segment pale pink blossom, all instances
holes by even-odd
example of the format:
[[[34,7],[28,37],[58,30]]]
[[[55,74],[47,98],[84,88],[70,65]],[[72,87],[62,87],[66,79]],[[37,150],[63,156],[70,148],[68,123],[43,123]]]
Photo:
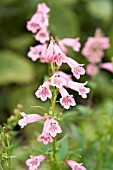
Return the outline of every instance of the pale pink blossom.
[[[83,166],[81,165],[84,163],[78,163],[72,160],[66,160],[66,162],[72,169],[73,170],[85,170],[87,169]]]
[[[100,67],[113,73],[113,64],[111,62],[108,62],[100,64]]]
[[[79,43],[80,38],[74,38],[76,39],[69,38],[65,38],[60,41],[62,41],[62,45],[63,43],[66,47],[67,46],[71,47],[74,51],[78,52],[79,51],[81,46],[80,41]]]
[[[53,73],[55,74],[50,78],[51,82],[50,80],[50,85],[55,86],[58,88],[62,88],[61,87],[66,85],[68,80],[64,79],[66,78],[61,77],[60,73],[59,72],[55,72],[57,73]]]
[[[60,48],[57,44],[54,44],[54,49],[53,62],[57,62],[56,63],[59,67],[60,65],[61,67],[62,63],[66,63],[66,57],[65,53],[62,52]]]
[[[20,112],[20,114],[24,117],[18,121],[19,126],[21,126],[21,128],[22,128],[28,124],[34,122],[36,122],[40,120],[44,120],[45,118],[44,117],[37,114],[31,114],[27,115],[23,112]]]
[[[57,74],[61,76],[63,78],[69,81],[72,80],[72,75],[70,74],[66,74],[65,72],[61,71],[57,71]]]
[[[71,58],[67,57],[66,60],[67,64],[71,67],[71,70],[74,76],[78,79],[80,78],[80,75],[84,75],[85,74],[85,70],[82,66],[85,64],[80,64],[76,62],[76,61]]]
[[[48,62],[52,62],[53,56],[53,50],[54,44],[54,40],[51,40],[49,45],[47,49],[46,58],[47,63]]]
[[[46,59],[47,46],[47,44],[45,42],[42,46],[41,52],[40,53],[39,58],[41,62],[47,62]]]
[[[95,76],[99,71],[99,67],[97,65],[93,64],[88,64],[86,69],[86,73],[91,76]]]
[[[62,88],[59,89],[59,90],[62,97],[61,99],[60,97],[60,102],[62,106],[66,109],[69,109],[71,105],[72,106],[75,106],[76,105],[75,101],[73,97],[73,95],[69,95],[69,94],[66,89]]]
[[[42,44],[46,42],[47,41],[49,41],[49,33],[48,33],[46,28],[43,28],[39,31],[38,32],[35,36],[35,38],[36,40],[41,42]]]
[[[39,135],[37,139],[38,142],[42,142],[41,141],[46,145],[48,144],[48,142],[52,143],[53,141],[52,137],[47,133],[43,132],[41,132],[43,133]]]
[[[30,156],[30,158],[26,160],[26,164],[29,168],[29,170],[37,170],[38,166],[39,168],[40,162],[41,162],[45,160],[46,158],[47,160],[47,157],[43,155],[39,155],[37,156]]]
[[[101,62],[101,61],[104,56],[104,50],[108,49],[110,46],[109,42],[109,38],[104,36],[102,33],[101,29],[96,29],[95,33],[95,37],[89,37],[86,42],[85,45],[82,50],[82,53],[88,60],[89,61],[92,63],[97,63]]]
[[[48,117],[46,120],[47,124],[46,122],[46,127],[44,124],[45,127],[44,132],[48,133],[49,134],[53,137],[54,137],[58,134],[56,133],[62,133],[62,131],[58,122],[52,118]]]
[[[27,21],[27,26],[26,26],[29,32],[30,30],[32,33],[36,33],[38,29],[39,31],[40,27],[39,24],[38,24],[33,20],[29,20],[31,21]]]
[[[87,82],[83,83],[73,82],[75,81],[69,81],[67,85],[67,87],[74,90],[78,92],[78,94],[82,96],[82,98],[87,98],[87,93],[91,92],[90,91],[90,89],[83,86],[87,84]]]
[[[35,93],[36,97],[41,99],[43,101],[47,100],[47,98],[51,98],[52,96],[51,90],[49,88],[50,83],[51,82],[47,81],[42,84],[44,85],[40,85],[38,89]]]
[[[39,3],[37,7],[37,11],[39,12],[46,13],[46,14],[50,12],[50,8],[43,2],[41,3]]]
[[[48,18],[47,14],[41,12],[37,12],[32,16],[31,20],[38,24],[40,27],[40,28],[44,28],[48,27],[49,21],[48,23]]]
[[[32,61],[37,61],[35,60],[39,59],[41,51],[42,51],[42,45],[36,45],[38,46],[30,47],[30,51],[28,53],[28,57],[31,58]]]

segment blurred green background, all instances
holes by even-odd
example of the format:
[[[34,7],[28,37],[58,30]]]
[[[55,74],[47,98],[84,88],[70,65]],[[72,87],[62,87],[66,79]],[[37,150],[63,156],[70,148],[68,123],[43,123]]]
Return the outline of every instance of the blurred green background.
[[[35,12],[39,2],[46,2],[51,9],[50,16],[50,23],[49,30],[53,36],[57,35],[61,39],[67,37],[80,37],[82,48],[88,36],[93,36],[96,28],[99,27],[102,29],[106,36],[110,37],[111,48],[105,52],[105,56],[102,61],[110,61],[113,54],[113,0],[49,0],[45,1],[37,0],[0,0],[0,123],[6,122],[6,119],[12,114],[18,103],[23,104],[23,110],[27,113],[43,113],[43,110],[31,108],[30,106],[37,105],[44,106],[47,110],[49,107],[49,101],[45,102],[42,102],[35,97],[34,93],[43,81],[44,77],[47,73],[47,64],[42,64],[38,61],[34,63],[26,56],[30,46],[36,45],[36,42],[32,33],[29,33],[26,29],[26,21],[30,19]],[[85,105],[76,107],[71,110],[66,112],[64,117],[65,121],[64,127],[64,133],[73,132],[71,138],[73,143],[72,150],[75,146],[77,153],[83,156],[79,161],[83,161],[86,167],[90,170],[113,170],[113,165],[112,161],[113,155],[113,141],[112,137],[113,131],[112,125],[113,121],[113,85],[112,74],[102,69],[99,74],[95,77],[94,100],[94,110],[88,111],[86,106],[87,100],[83,100],[74,93],[77,103]],[[68,54],[78,62],[87,64],[86,60],[79,52],[78,54],[70,50]],[[68,123],[69,116],[72,117],[70,126],[66,129],[66,119]],[[70,69],[65,65],[61,68],[68,73],[70,73]],[[84,81],[89,80],[89,78],[86,74],[80,81]],[[21,153],[17,152],[20,154],[20,162],[16,164],[18,169],[19,164],[24,163],[21,159]],[[59,103],[56,110],[61,110]],[[30,137],[25,137],[24,142]],[[26,133],[30,133],[26,127]],[[33,128],[37,128],[30,125]]]

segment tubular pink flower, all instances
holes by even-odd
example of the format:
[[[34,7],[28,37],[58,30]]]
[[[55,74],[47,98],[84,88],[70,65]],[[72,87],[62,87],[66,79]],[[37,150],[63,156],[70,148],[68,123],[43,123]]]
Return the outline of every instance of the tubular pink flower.
[[[51,144],[53,141],[52,137],[47,133],[43,132],[42,133],[42,134],[38,136],[37,141],[40,142],[42,141],[45,145],[47,145],[49,141]]]
[[[46,28],[44,28],[39,31],[38,32],[35,37],[36,40],[41,42],[42,44],[49,40],[49,33],[48,33]]]
[[[48,18],[47,14],[40,12],[36,12],[31,19],[33,21],[41,27],[39,28],[44,28],[48,27],[49,21],[48,23]]]
[[[95,76],[99,71],[99,69],[97,65],[93,64],[88,64],[86,69],[86,73],[91,76]]]
[[[28,57],[31,58],[32,61],[37,61],[35,60],[39,59],[41,51],[42,51],[42,45],[36,45],[38,46],[30,47],[30,51],[28,53]]]
[[[46,13],[46,14],[50,12],[50,8],[43,2],[43,3],[38,4],[37,9],[38,12]]]
[[[47,63],[48,62],[52,62],[53,54],[54,40],[51,40],[49,45],[47,49],[46,58]]]
[[[67,87],[74,90],[78,92],[80,96],[81,94],[82,98],[87,98],[87,93],[91,92],[90,91],[90,89],[83,86],[87,84],[87,82],[83,83],[78,83],[73,81],[69,81],[67,85]]]
[[[49,79],[51,80],[50,85],[55,86],[58,88],[60,88],[65,85],[66,86],[68,80],[67,80],[64,78],[60,76],[59,72],[57,72]]]
[[[113,64],[111,62],[108,62],[100,64],[100,67],[113,73]]]
[[[66,63],[66,55],[61,51],[60,47],[56,44],[54,44],[54,49],[53,62],[56,62],[57,65],[60,66],[63,64],[61,63]]]
[[[21,126],[21,128],[22,128],[28,124],[34,122],[36,122],[40,120],[44,120],[45,118],[44,117],[37,114],[31,114],[27,115],[23,112],[20,112],[20,114],[24,117],[18,121],[19,126]]]
[[[44,132],[45,132],[51,135],[52,137],[55,137],[57,135],[57,133],[62,133],[62,131],[58,122],[52,118],[48,117],[45,122],[46,124],[44,125]],[[46,122],[47,122],[47,123]]]
[[[78,79],[80,78],[80,75],[84,75],[85,74],[85,70],[82,66],[85,64],[79,64],[74,60],[71,58],[67,57],[66,61],[67,63],[71,68],[71,70],[74,76]]]
[[[36,97],[41,99],[43,101],[47,100],[47,98],[51,98],[52,96],[52,94],[49,88],[50,83],[51,82],[47,81],[42,84],[44,85],[39,86],[38,90],[35,92]]]
[[[47,48],[47,44],[46,43],[42,45],[42,48],[40,53],[39,58],[41,62],[46,62],[46,56]]]
[[[38,25],[35,21],[31,20],[29,21],[27,21],[27,26],[26,26],[29,32],[30,30],[32,33],[36,33],[38,29],[39,31],[40,28],[39,23]]]
[[[36,156],[30,156],[30,158],[26,160],[26,164],[29,168],[29,170],[36,170],[37,168],[38,166],[39,168],[40,162],[41,162],[45,160],[46,158],[47,160],[47,157],[43,155],[40,155]]]
[[[68,50],[64,44],[63,44],[62,40],[58,40],[58,44],[63,53],[67,54]]]
[[[63,78],[69,81],[70,80],[72,80],[71,76],[72,78],[72,75],[71,74],[67,74],[61,71],[57,71],[57,74],[61,76]]]
[[[75,106],[76,105],[75,101],[73,97],[73,95],[69,95],[69,94],[66,89],[62,88],[59,89],[59,90],[62,97],[60,100],[61,105],[66,109],[69,109],[71,105],[72,106]]]
[[[61,40],[64,45],[67,46],[72,47],[73,50],[77,52],[79,51],[81,46],[80,41],[79,43],[80,38],[74,38],[76,39],[69,38],[65,38]]]
[[[82,163],[78,163],[72,160],[66,160],[66,162],[72,169],[73,170],[86,170],[86,169],[83,165],[82,167]]]

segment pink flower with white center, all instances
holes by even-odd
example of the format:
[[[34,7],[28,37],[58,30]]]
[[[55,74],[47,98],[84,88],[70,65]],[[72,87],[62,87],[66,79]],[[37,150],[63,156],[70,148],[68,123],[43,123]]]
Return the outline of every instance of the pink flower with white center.
[[[99,71],[99,69],[97,65],[93,64],[88,64],[86,69],[86,73],[91,76],[95,76]]]
[[[81,165],[84,163],[78,163],[72,160],[66,160],[66,162],[72,169],[73,170],[85,170],[87,169],[83,166]]]
[[[81,46],[80,41],[79,43],[80,38],[74,38],[76,39],[69,38],[65,38],[61,40],[64,45],[67,46],[71,47],[74,51],[78,52],[79,51]]]
[[[49,88],[50,83],[51,82],[47,81],[42,84],[44,85],[39,86],[38,90],[35,92],[36,97],[41,99],[43,101],[47,100],[47,98],[51,98],[52,96],[52,94]]]
[[[42,51],[42,45],[36,45],[38,46],[30,47],[30,51],[28,53],[28,57],[31,58],[32,61],[37,61],[35,60],[39,59],[41,51]]]
[[[50,8],[43,2],[43,3],[38,4],[37,11],[39,12],[46,13],[46,14],[50,12]]]
[[[55,86],[58,88],[60,88],[65,85],[66,86],[68,80],[67,80],[62,77],[61,76],[57,71],[50,79],[51,80],[50,85]]]
[[[32,19],[29,21],[27,21],[27,26],[26,26],[29,32],[30,30],[32,33],[36,33],[38,29],[39,31],[40,27],[39,24],[38,24],[34,21]]]
[[[18,121],[19,126],[21,126],[21,128],[22,128],[28,124],[34,122],[36,122],[40,120],[44,120],[46,118],[37,114],[31,114],[27,115],[23,112],[20,112],[20,114],[24,117]]]
[[[41,162],[45,160],[46,158],[47,160],[47,157],[43,155],[39,155],[37,156],[30,156],[30,158],[26,160],[26,164],[29,168],[29,170],[37,170],[38,166],[39,168],[40,162]]]
[[[66,63],[66,55],[61,51],[60,47],[56,44],[54,44],[54,52],[55,54],[53,56],[53,62],[56,62],[57,65],[60,66],[63,64],[61,63]]]
[[[52,118],[48,117],[46,120],[47,122],[46,129],[45,127],[44,132],[48,133],[49,134],[53,137],[54,137],[58,134],[56,133],[62,133],[62,131],[58,122]]]
[[[67,57],[66,61],[67,63],[71,68],[71,70],[74,76],[78,79],[80,78],[80,75],[84,75],[85,74],[85,70],[82,66],[85,64],[80,64],[76,62],[76,61],[71,58]]]
[[[47,128],[49,126],[50,122],[48,121],[52,118],[50,117],[48,117],[45,122],[44,125],[43,129],[42,134],[39,135],[37,139],[37,141],[41,142],[42,141],[46,146],[48,143],[48,142],[52,143],[53,141],[52,137],[50,136],[48,131]]]
[[[100,66],[101,68],[111,72],[113,73],[113,64],[111,62],[108,62],[100,64]]]
[[[39,31],[38,32],[35,37],[36,40],[41,42],[42,44],[46,42],[47,41],[49,41],[49,33],[48,33],[46,28],[43,28]]]
[[[53,50],[54,44],[54,40],[51,40],[49,45],[47,49],[46,58],[47,63],[48,62],[52,62],[53,56]]]
[[[59,90],[62,97],[61,99],[60,97],[60,102],[62,106],[66,109],[69,109],[71,105],[72,106],[75,106],[76,105],[75,101],[73,97],[73,95],[69,95],[69,94],[66,89],[62,88],[59,89]]]
[[[43,28],[48,27],[49,22],[48,24],[48,18],[47,14],[40,12],[36,12],[33,16],[31,20],[32,20],[40,26],[40,28]]]
[[[43,132],[42,133],[42,134],[38,136],[37,141],[40,142],[42,141],[45,145],[47,145],[49,141],[51,144],[53,141],[52,137],[47,133]]]
[[[91,92],[90,91],[90,89],[83,86],[87,84],[87,82],[83,83],[78,83],[73,81],[69,81],[67,85],[67,87],[78,92],[80,96],[81,94],[82,98],[87,98],[87,93]]]

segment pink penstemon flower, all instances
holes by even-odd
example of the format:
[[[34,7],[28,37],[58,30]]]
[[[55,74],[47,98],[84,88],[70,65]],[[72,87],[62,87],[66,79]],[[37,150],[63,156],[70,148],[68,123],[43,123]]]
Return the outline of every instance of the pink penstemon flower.
[[[86,170],[86,169],[83,165],[82,167],[82,163],[78,163],[72,160],[66,160],[66,162],[72,169],[73,170]]]
[[[74,76],[78,79],[80,78],[80,76],[85,74],[85,70],[82,66],[85,64],[80,64],[76,62],[76,61],[71,58],[67,57],[66,59],[66,63],[71,67],[71,70]]]
[[[65,39],[60,40],[64,46],[67,46],[72,47],[73,50],[77,52],[79,51],[81,46],[80,41],[79,43],[80,38],[74,38],[76,39],[68,38],[63,38]]]
[[[43,101],[47,100],[47,98],[51,98],[52,96],[51,90],[49,89],[50,83],[51,82],[47,81],[42,84],[44,85],[41,85],[35,93],[36,97],[41,99]]]
[[[63,65],[62,64],[62,63],[66,63],[66,55],[61,51],[60,47],[56,44],[54,44],[54,50],[53,61],[51,62],[54,62],[59,66]]]
[[[21,126],[21,128],[22,128],[28,124],[31,123],[36,122],[40,120],[44,120],[45,119],[44,116],[41,116],[37,114],[31,114],[27,115],[23,112],[20,112],[20,114],[24,117],[18,121],[19,126]]]
[[[62,131],[58,122],[52,118],[48,117],[50,118],[46,118],[48,119],[47,122],[48,120],[48,125],[46,127],[44,131],[47,131],[45,132],[49,134],[53,137],[54,137],[58,134],[56,133],[62,133]]]
[[[87,93],[91,92],[90,91],[90,89],[86,87],[84,87],[87,83],[88,82],[82,83],[75,82],[73,81],[69,81],[67,85],[67,87],[74,90],[78,92],[78,94],[82,96],[82,98],[87,98]]]
[[[49,40],[49,33],[48,33],[46,28],[42,28],[42,29],[38,31],[38,32],[35,36],[35,38],[36,40],[41,42],[42,44]]]
[[[87,65],[86,69],[86,73],[90,76],[95,76],[99,71],[99,69],[97,65],[92,63],[91,63]]]
[[[43,3],[38,4],[37,9],[38,12],[41,12],[47,14],[50,12],[50,8],[43,2]]]
[[[100,64],[100,66],[101,68],[109,71],[113,73],[113,63],[109,62],[104,63]]]
[[[42,45],[36,45],[38,46],[30,47],[30,51],[28,53],[28,57],[31,58],[32,61],[37,61],[35,60],[39,59],[41,51],[42,51]]]
[[[73,95],[69,95],[69,94],[66,89],[62,88],[59,89],[59,90],[62,97],[61,99],[60,97],[60,102],[62,106],[66,109],[69,109],[71,105],[72,106],[75,106],[76,105],[75,101],[73,97]]]
[[[57,71],[50,79],[50,85],[55,86],[58,88],[60,88],[65,85],[67,84],[67,80],[65,78],[61,77],[61,76]]]
[[[39,155],[37,156],[30,156],[30,158],[26,160],[26,164],[29,168],[29,170],[37,170],[37,169],[40,165],[40,163],[46,159],[47,159],[47,157],[43,155]]]

